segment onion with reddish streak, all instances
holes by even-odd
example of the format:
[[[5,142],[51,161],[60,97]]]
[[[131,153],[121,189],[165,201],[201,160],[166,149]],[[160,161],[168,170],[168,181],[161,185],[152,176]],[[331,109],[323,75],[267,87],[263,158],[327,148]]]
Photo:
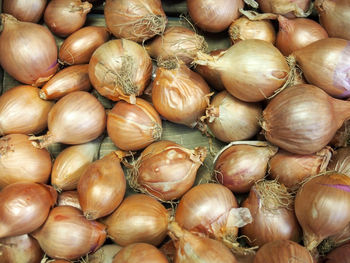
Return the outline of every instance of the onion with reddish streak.
[[[137,263],[141,262],[146,263],[168,263],[168,261],[165,255],[154,246],[146,243],[135,243],[127,246],[121,249],[116,255],[113,259],[112,263]]]
[[[8,14],[9,14],[15,17],[19,20],[25,22],[31,22],[35,23],[39,22],[40,18],[41,18],[46,7],[47,0],[4,0],[2,6],[2,12]]]

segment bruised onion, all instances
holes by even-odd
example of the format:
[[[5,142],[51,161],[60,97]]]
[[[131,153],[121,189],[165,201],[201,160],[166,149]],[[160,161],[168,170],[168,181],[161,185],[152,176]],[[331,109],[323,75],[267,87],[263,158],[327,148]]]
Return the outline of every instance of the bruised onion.
[[[349,258],[350,250],[350,243],[349,243],[337,248],[336,248],[329,253],[326,257],[324,263],[348,263],[350,262]]]
[[[2,4],[2,12],[13,16],[17,19],[24,22],[31,22],[36,23],[39,21],[43,14],[44,10],[46,6],[47,0],[4,0]]]
[[[331,159],[327,168],[327,170],[334,171],[350,176],[350,147],[345,147],[343,148],[338,148],[334,153]]]
[[[57,56],[57,47],[54,37],[48,29],[41,25],[28,22],[20,22],[12,16],[8,14],[1,14],[1,21],[2,29],[0,35],[0,62],[1,66],[7,73],[20,82],[27,84],[31,84],[35,86],[40,86],[52,77],[58,69]]]
[[[77,191],[64,191],[58,195],[57,206],[71,206],[75,207],[80,210],[82,210],[79,201],[79,196]]]
[[[334,172],[330,172],[313,178],[308,181],[299,189],[295,199],[295,212],[299,222],[303,230],[303,239],[305,247],[310,251],[317,247],[325,238],[335,234],[345,228],[350,222],[350,179],[348,176]]]
[[[148,243],[157,246],[163,241],[167,233],[167,228],[169,220],[169,213],[162,204],[152,197],[142,194],[136,194],[126,197],[117,209],[103,221],[107,227],[108,236],[116,243],[122,246],[126,246],[133,243],[142,242]]]
[[[52,168],[50,153],[45,149],[38,149],[32,145],[32,144],[28,139],[28,135],[18,134],[11,134],[0,138],[0,189],[8,185],[18,182],[32,182],[45,183],[48,181],[51,171],[51,166]]]
[[[71,92],[76,91],[89,91],[91,87],[88,72],[89,65],[85,64],[83,65],[76,65],[68,67],[60,71],[56,74],[41,88],[40,93],[40,97],[45,100],[57,100],[61,98],[65,95]]]
[[[122,97],[129,96],[134,97],[142,94],[144,89],[148,84],[150,80],[152,71],[152,63],[149,56],[142,46],[132,41],[124,39],[119,39],[115,40],[111,40],[98,47],[93,54],[89,63],[89,74],[90,80],[95,89],[103,96],[115,101],[119,100]]]
[[[26,234],[35,230],[41,226],[46,220],[52,206],[56,203],[57,195],[56,191],[51,186],[35,183],[19,182],[21,183],[14,183],[3,188],[0,193],[0,238]]]
[[[115,244],[107,244],[98,249],[97,251],[93,253],[88,255],[88,262],[91,263],[112,263],[114,256],[123,248]]]
[[[105,242],[106,236],[105,226],[97,221],[90,221],[85,218],[80,210],[71,206],[59,206],[52,209],[45,223],[38,229],[31,234],[39,243],[41,247],[47,255],[53,258],[70,260],[77,259],[91,252],[95,252]]]
[[[161,35],[165,29],[167,18],[163,10],[160,0],[107,0],[104,7],[104,13],[107,27],[115,37],[132,40],[136,42],[142,42],[156,35]]]
[[[292,153],[303,154],[311,154],[320,150],[328,144],[336,132],[341,126],[344,120],[350,118],[350,102],[332,98],[322,90],[315,86],[306,84],[302,84],[289,87],[284,90],[271,100],[263,112],[263,119],[261,123],[266,139],[272,143]]]
[[[127,246],[121,249],[116,255],[113,259],[113,263],[137,263],[141,262],[146,263],[168,263],[168,261],[165,255],[154,246],[146,243],[135,243]]]
[[[179,198],[193,186],[196,177],[197,171],[206,157],[207,151],[205,147],[197,147],[193,151],[173,142],[163,140],[158,142],[153,143],[143,150],[139,158],[134,165],[130,179],[130,185],[138,190],[149,194],[163,201],[167,201]]]
[[[0,135],[4,135],[12,133],[35,134],[40,132],[47,128],[48,114],[54,103],[42,101],[39,96],[39,89],[31,86],[18,86],[8,90],[1,95],[0,100]]]
[[[241,193],[248,192],[254,184],[254,183],[265,177],[270,158],[276,154],[278,148],[263,141],[239,141],[231,143],[220,151],[215,159],[214,172],[218,181],[235,193]]]
[[[45,10],[44,15],[44,20],[49,29],[55,34],[62,37],[68,36],[79,29],[85,24],[86,18],[87,13],[89,13],[93,5],[88,2],[83,2],[80,0],[51,0],[48,4]]]
[[[311,0],[256,0],[259,4],[259,8],[265,13],[271,13],[283,15],[289,18],[298,17],[305,17],[309,15],[309,10],[311,6]]]

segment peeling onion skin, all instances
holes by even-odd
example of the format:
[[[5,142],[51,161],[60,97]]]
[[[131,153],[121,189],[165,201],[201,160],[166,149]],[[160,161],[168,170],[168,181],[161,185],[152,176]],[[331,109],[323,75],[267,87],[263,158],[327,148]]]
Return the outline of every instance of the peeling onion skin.
[[[77,191],[64,191],[58,195],[57,206],[67,206],[67,205],[75,207],[80,210],[82,210],[79,201],[79,196]]]
[[[2,7],[2,11],[3,13],[10,14],[15,17],[19,20],[25,22],[30,22],[35,23],[39,22],[39,21],[43,14],[46,7],[47,0],[4,0],[3,3]]]
[[[289,18],[294,18],[300,16],[306,16],[305,12],[310,8],[311,0],[256,0],[259,4],[259,8],[264,12],[262,13],[271,13],[283,15]]]

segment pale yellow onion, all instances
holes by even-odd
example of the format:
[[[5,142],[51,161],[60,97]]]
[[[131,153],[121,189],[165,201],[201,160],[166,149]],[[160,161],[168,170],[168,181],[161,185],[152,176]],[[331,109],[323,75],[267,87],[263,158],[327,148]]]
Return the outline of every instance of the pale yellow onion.
[[[112,263],[140,263],[138,262],[147,263],[168,263],[168,261],[165,255],[154,246],[146,243],[135,243],[127,246],[121,249],[116,255],[113,259]]]
[[[20,21],[37,23],[40,19],[41,18],[46,7],[47,1],[48,0],[4,0],[2,6],[2,12],[8,14],[10,14],[15,17]]]
[[[88,255],[88,262],[91,263],[112,263],[114,257],[122,248],[122,247],[115,244],[106,244],[108,245],[104,245],[95,252],[91,254]]]

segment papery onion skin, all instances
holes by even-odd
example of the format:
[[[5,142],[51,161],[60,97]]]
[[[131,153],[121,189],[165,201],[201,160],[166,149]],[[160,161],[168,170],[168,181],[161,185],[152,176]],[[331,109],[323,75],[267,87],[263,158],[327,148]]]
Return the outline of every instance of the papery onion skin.
[[[124,39],[117,39],[108,41],[95,50],[89,63],[89,77],[92,84],[97,91],[103,96],[114,101],[119,100],[121,96],[136,96],[141,95],[148,84],[150,80],[152,72],[152,64],[151,59],[142,46],[132,41]]]
[[[107,131],[109,136],[113,142],[119,149],[127,151],[134,151],[142,149],[151,144],[151,143],[160,139],[162,132],[162,123],[158,113],[150,103],[137,97],[135,104],[131,104],[125,101],[120,101],[115,104],[111,111],[108,112],[107,121]]]
[[[117,0],[119,1],[111,0],[107,0],[104,9],[104,13],[108,29],[111,31],[116,38],[128,39],[137,42],[142,42],[155,36],[156,35],[161,35],[165,29],[167,18],[163,10],[160,0]]]
[[[56,35],[63,37],[65,37],[71,34],[81,28],[85,24],[87,12],[88,14],[92,8],[92,4],[78,0],[51,0],[48,4],[45,10],[44,15],[44,20],[49,29]]]
[[[79,202],[79,196],[77,191],[66,191],[62,192],[58,195],[57,206],[68,206],[66,205],[72,206],[80,210],[82,210]]]
[[[38,149],[32,145],[32,144],[28,139],[28,135],[18,134],[11,134],[0,138],[0,189],[8,185],[19,182],[32,182],[45,183],[48,181],[51,171],[52,166],[50,153],[45,149]]]
[[[61,98],[71,92],[76,91],[90,91],[91,85],[89,78],[88,71],[89,65],[85,64],[83,65],[76,65],[68,67],[60,71],[56,74],[41,88],[40,93],[40,97],[45,100],[57,100]]]
[[[58,68],[57,57],[57,48],[55,40],[51,32],[46,28],[44,26],[28,22],[20,22],[10,15],[6,14],[1,14],[1,21],[3,28],[0,35],[0,63],[2,67],[7,73],[20,82],[37,86],[41,86],[54,75]]]
[[[332,139],[329,144],[333,147],[337,148],[341,147],[345,147],[349,146],[350,140],[350,136],[349,132],[350,128],[350,120],[346,120],[343,124],[337,131],[333,138]]]
[[[350,196],[349,192],[350,184],[350,178],[345,175],[333,172],[331,172],[313,178],[304,184],[299,190],[295,199],[295,212],[299,222],[303,230],[303,238],[305,247],[310,251],[317,247],[321,241],[330,236],[335,234],[345,228],[350,222]]]
[[[280,15],[278,16],[279,26],[279,30],[277,34],[276,47],[281,51],[283,55],[288,56],[293,52],[302,48],[316,41],[321,39],[328,38],[328,34],[322,26],[313,20],[305,18],[286,19],[288,18]]]
[[[310,8],[311,0],[260,0],[256,0],[259,4],[259,8],[264,12],[262,13],[269,13],[280,14],[285,16],[289,18],[299,17],[303,17],[307,16],[307,10]]]
[[[350,243],[349,243],[337,248],[336,248],[329,253],[326,257],[324,263],[348,263],[350,262],[349,258],[350,250]]]
[[[25,22],[30,22],[37,23],[40,19],[42,16],[46,6],[47,0],[4,0],[2,6],[2,12],[5,13],[10,14],[15,17],[19,20]]]
[[[16,133],[29,134],[36,134],[47,128],[48,114],[54,103],[42,101],[39,96],[39,89],[31,86],[18,86],[10,89],[3,93],[0,98],[0,134],[3,135]]]
[[[70,260],[77,259],[91,252],[95,251],[102,246],[106,238],[105,226],[97,221],[90,221],[85,218],[80,210],[71,206],[60,206],[52,209],[45,223],[38,229],[31,234],[39,243],[41,247],[47,255],[53,258]]]
[[[125,198],[118,208],[103,221],[107,227],[108,236],[116,243],[122,246],[126,246],[133,243],[142,242],[148,243],[157,246],[163,241],[167,233],[167,228],[169,220],[169,216],[168,212],[162,204],[152,197],[142,194],[135,194]]]
[[[95,252],[91,254],[88,255],[88,262],[91,263],[112,263],[114,257],[122,248],[122,247],[115,244],[106,244],[108,245],[104,245]]]
[[[78,30],[65,39],[60,48],[58,56],[61,63],[68,65],[85,64],[89,63],[89,61],[93,53],[98,47],[107,42],[111,34],[108,32],[106,27],[96,26],[87,26]]]
[[[341,173],[350,176],[350,158],[349,160],[350,152],[350,147],[342,147],[344,148],[340,148],[336,149],[331,159],[327,168],[327,170],[331,171],[335,171],[339,173]]]
[[[20,235],[34,231],[44,223],[48,215],[51,208],[55,203],[57,198],[57,193],[51,186],[34,183],[19,182],[21,183],[14,183],[2,189],[0,193],[0,238],[6,237]]]

